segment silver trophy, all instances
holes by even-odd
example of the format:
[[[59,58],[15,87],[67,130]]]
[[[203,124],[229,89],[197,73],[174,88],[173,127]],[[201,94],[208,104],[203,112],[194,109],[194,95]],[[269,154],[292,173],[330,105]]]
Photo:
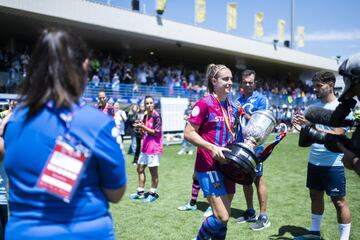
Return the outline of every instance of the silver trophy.
[[[254,150],[255,147],[262,144],[274,129],[276,124],[276,122],[270,111],[266,110],[263,110],[254,112],[246,126],[243,130],[244,142],[240,143],[235,143],[227,146],[232,152],[224,151],[222,152],[228,161],[229,159],[229,163],[220,165],[220,171],[226,176],[231,179],[235,182],[240,184],[247,185],[253,183],[255,176],[255,167],[260,161],[257,157]]]

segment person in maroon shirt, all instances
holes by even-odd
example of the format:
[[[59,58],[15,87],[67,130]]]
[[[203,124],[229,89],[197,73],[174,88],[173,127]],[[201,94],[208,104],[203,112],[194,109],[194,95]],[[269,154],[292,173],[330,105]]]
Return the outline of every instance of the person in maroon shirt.
[[[109,115],[110,116],[114,117],[114,108],[109,102],[108,104],[108,99],[106,94],[104,90],[100,90],[98,94],[98,98],[99,102],[98,109],[99,109],[103,112]]]

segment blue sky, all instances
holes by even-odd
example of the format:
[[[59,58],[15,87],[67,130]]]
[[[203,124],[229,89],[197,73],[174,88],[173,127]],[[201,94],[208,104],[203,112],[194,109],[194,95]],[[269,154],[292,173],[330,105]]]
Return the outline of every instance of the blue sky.
[[[295,0],[295,27],[300,26],[305,26],[305,46],[297,50],[332,58],[341,55],[341,61],[353,54],[360,51],[360,1],[356,0]],[[290,39],[291,13],[291,0],[234,0],[230,1],[218,0],[206,0],[207,18],[205,22],[197,25],[206,28],[222,32],[226,32],[226,4],[229,2],[235,2],[238,6],[238,12],[237,29],[228,33],[233,35],[252,39],[254,36],[254,16],[256,12],[260,11],[264,12],[264,28],[265,36],[258,40],[271,43],[274,38],[277,38],[277,20],[281,18],[286,21],[286,29],[287,39]],[[163,18],[194,25],[194,4],[195,0],[168,0],[166,9]],[[140,0],[140,11],[150,15],[154,15],[156,0]],[[107,2],[126,9],[131,9],[131,0],[98,0],[103,2]]]

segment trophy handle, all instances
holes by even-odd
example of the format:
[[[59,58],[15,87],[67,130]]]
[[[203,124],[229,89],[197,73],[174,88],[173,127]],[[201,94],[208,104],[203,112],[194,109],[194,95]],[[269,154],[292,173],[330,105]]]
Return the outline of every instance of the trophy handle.
[[[245,108],[249,106],[249,109],[248,110],[250,114],[253,114],[252,108],[253,110],[254,106],[252,103],[247,103],[242,106],[242,107],[245,111]]]
[[[286,124],[285,123],[281,123],[275,128],[281,133],[287,133],[288,128]]]

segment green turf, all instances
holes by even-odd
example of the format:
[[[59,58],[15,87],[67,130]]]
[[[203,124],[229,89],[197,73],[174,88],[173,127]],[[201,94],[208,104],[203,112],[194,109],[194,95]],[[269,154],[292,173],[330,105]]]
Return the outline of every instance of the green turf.
[[[161,240],[186,240],[194,238],[203,220],[202,216],[207,207],[207,203],[200,192],[198,206],[199,210],[192,212],[181,212],[176,209],[190,199],[192,178],[195,155],[177,155],[180,145],[165,147],[159,170],[160,181],[158,190],[160,197],[158,201],[145,205],[139,201],[129,199],[129,194],[136,191],[137,183],[136,166],[132,166],[132,156],[127,155],[127,163],[128,185],[126,193],[121,202],[110,207],[114,219],[117,238],[127,240],[138,239]],[[239,217],[246,208],[242,188],[239,184],[232,205],[232,214],[228,226],[227,239],[290,239],[305,232],[310,224],[310,200],[308,196],[308,190],[305,186],[308,148],[297,148],[297,134],[289,134],[277,147],[265,163],[264,172],[268,194],[268,212],[272,226],[264,230],[255,232],[249,229],[249,224],[235,224],[235,218]],[[347,199],[349,203],[352,216],[352,224],[351,239],[360,239],[360,216],[359,212],[360,192],[360,178],[351,171],[346,171],[347,183]],[[338,239],[338,229],[335,210],[328,196],[325,196],[325,211],[322,224],[321,233],[324,239]],[[149,189],[150,175],[147,169],[146,173],[148,178],[145,189]],[[257,196],[254,196],[255,207],[258,212]]]

